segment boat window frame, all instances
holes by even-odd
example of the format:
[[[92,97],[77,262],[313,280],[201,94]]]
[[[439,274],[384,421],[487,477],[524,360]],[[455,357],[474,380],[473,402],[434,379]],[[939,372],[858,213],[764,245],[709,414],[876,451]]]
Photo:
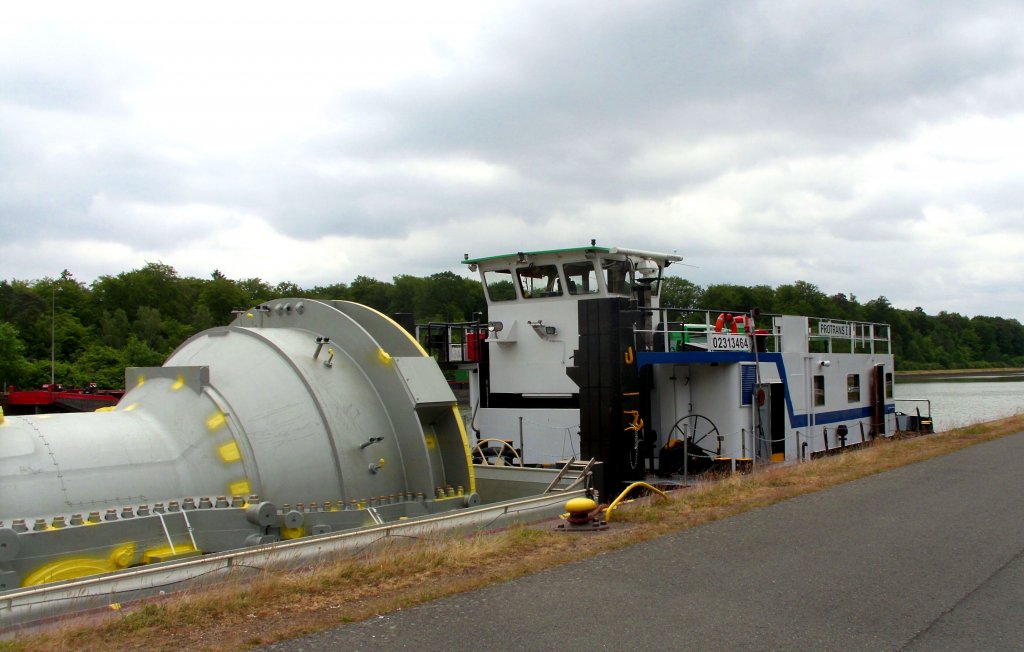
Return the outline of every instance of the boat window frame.
[[[826,405],[826,389],[825,376],[822,374],[813,375],[813,396],[814,406],[818,407]]]
[[[495,303],[502,303],[510,301],[514,301],[518,299],[516,288],[517,283],[515,279],[515,274],[511,268],[497,268],[491,269],[481,270],[483,284],[488,301]],[[502,298],[497,297],[493,294],[492,289],[506,282],[508,283],[512,293],[512,297]],[[489,275],[508,274],[507,282],[503,279],[497,282],[491,282]]]
[[[620,296],[631,297],[633,292],[634,275],[635,271],[629,260],[605,257],[601,259],[601,279],[607,294],[613,296]],[[614,272],[615,278],[611,277]]]
[[[851,373],[847,375],[847,395],[848,403],[860,402],[861,398],[861,390],[860,373]]]
[[[554,298],[563,296],[563,283],[557,265],[552,263],[546,264],[532,264],[528,266],[515,268],[515,274],[521,297],[530,300],[542,298]],[[542,286],[540,290],[535,282],[543,278]]]
[[[588,260],[567,262],[562,264],[562,273],[566,281],[566,287],[570,296],[577,296],[599,295],[601,291],[601,284],[599,280],[599,275],[592,261]],[[580,273],[587,269],[590,273]]]

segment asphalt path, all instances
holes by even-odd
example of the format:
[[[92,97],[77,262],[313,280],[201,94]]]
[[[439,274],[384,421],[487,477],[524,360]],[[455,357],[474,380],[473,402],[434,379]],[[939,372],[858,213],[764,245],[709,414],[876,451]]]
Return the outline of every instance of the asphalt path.
[[[681,650],[1024,650],[1024,436],[1023,432],[928,461],[870,477],[503,584],[455,596],[266,648],[275,651],[325,650]]]

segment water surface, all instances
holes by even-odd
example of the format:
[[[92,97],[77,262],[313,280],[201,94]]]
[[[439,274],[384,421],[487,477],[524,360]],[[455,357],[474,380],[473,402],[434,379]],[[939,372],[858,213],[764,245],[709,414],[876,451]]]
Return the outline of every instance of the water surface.
[[[898,399],[929,399],[936,431],[948,430],[970,424],[1002,418],[1024,412],[1024,373],[996,375],[961,376],[917,382],[897,382],[894,389],[898,410],[911,414],[917,404],[902,402]]]

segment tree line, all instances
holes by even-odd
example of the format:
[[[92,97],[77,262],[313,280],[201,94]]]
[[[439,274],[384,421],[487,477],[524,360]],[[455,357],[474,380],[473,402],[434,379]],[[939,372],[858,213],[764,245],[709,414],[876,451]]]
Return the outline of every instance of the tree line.
[[[58,277],[29,281],[0,281],[0,384],[34,388],[53,380],[66,386],[82,386],[93,381],[101,388],[122,388],[125,366],[159,366],[180,343],[197,332],[230,322],[234,312],[280,297],[292,296],[355,301],[389,314],[412,313],[418,322],[469,322],[486,312],[485,300],[480,282],[447,271],[423,277],[400,275],[387,282],[360,275],[351,282],[305,288],[286,282],[272,285],[258,278],[232,280],[215,269],[208,279],[179,276],[174,267],[161,263],[149,263],[139,269],[101,277],[87,286],[65,269]],[[954,313],[925,314],[921,307],[910,310],[894,308],[884,296],[861,304],[854,295],[828,295],[806,281],[777,287],[716,284],[705,287],[671,276],[662,284],[661,305],[681,308],[744,311],[757,307],[764,313],[807,315],[891,324],[898,370],[1024,367],[1024,327],[1015,319],[978,316],[970,318]]]

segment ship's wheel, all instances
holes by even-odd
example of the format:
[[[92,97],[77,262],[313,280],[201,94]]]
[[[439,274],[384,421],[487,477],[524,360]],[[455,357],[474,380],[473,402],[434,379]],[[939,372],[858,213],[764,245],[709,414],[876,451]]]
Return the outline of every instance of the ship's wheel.
[[[494,438],[478,440],[472,451],[473,464],[501,466],[524,466],[524,462],[518,451],[507,441]]]
[[[718,429],[710,419],[701,415],[692,414],[679,419],[670,430],[668,442],[662,448],[659,454],[657,475],[664,477],[679,473],[696,475],[711,469],[715,464],[715,458],[720,456],[721,448],[721,440]]]
[[[705,416],[696,414],[690,414],[678,420],[673,426],[669,434],[670,439],[677,439],[685,441],[687,445],[687,450],[690,457],[701,456],[712,458],[721,454],[720,447],[719,431],[713,422]]]

